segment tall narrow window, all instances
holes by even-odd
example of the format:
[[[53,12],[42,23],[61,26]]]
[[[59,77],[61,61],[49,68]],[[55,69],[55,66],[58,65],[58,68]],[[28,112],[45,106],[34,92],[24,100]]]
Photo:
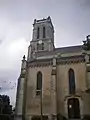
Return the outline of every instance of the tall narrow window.
[[[37,50],[44,50],[44,43],[39,44],[38,42],[37,44]]]
[[[39,50],[39,43],[37,43],[37,50]]]
[[[42,89],[42,74],[43,73],[39,72],[37,74],[37,82],[36,91],[36,95],[40,95],[40,93]]]
[[[43,27],[43,38],[45,38],[45,33],[46,35],[45,31],[46,33],[45,27]]]
[[[44,50],[44,43],[42,43],[42,50]]]
[[[73,69],[69,69],[69,94],[75,94],[75,77],[74,70]]]
[[[40,28],[38,26],[37,31],[37,39],[39,39],[40,33]]]

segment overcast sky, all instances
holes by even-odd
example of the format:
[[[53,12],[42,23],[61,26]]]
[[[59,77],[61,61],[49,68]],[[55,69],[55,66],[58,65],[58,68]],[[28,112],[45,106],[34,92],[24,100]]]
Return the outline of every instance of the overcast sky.
[[[0,0],[0,93],[3,94],[7,94],[9,95],[11,99],[11,103],[13,104],[15,103],[16,87],[17,79],[20,73],[20,67],[22,58],[24,54],[27,54],[27,48],[29,44],[29,42],[32,38],[32,27],[33,21],[36,17],[36,19],[46,18],[47,16],[51,16],[53,24],[54,24],[55,32],[55,46],[58,47],[82,44],[82,41],[85,40],[86,35],[90,34],[90,0]]]

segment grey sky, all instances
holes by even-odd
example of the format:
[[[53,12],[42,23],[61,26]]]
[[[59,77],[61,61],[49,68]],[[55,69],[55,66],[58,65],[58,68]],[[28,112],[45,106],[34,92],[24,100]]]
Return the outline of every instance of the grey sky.
[[[16,102],[15,101],[15,93],[16,87],[15,83],[17,83],[17,79],[19,75],[20,71],[20,67],[22,56],[27,53],[27,47],[29,44],[29,42],[32,38],[32,26],[34,18],[38,19],[43,18],[49,16],[51,16],[55,29],[55,44],[57,47],[62,46],[66,46],[73,45],[82,44],[82,40],[84,40],[86,36],[86,35],[90,34],[90,0],[0,0],[0,85],[2,88],[1,94],[5,93],[9,95],[10,95],[12,103]],[[13,89],[12,88],[11,90],[12,86],[14,86]],[[10,85],[9,81],[11,81]],[[3,82],[6,81],[8,82]]]

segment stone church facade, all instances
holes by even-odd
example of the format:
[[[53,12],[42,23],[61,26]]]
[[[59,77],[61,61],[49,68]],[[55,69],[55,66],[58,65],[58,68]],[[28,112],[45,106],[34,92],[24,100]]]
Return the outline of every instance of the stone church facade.
[[[85,117],[89,117],[90,115],[90,60],[89,62],[90,53],[89,49],[84,49],[87,48],[90,42],[90,36],[87,36],[87,38],[85,42],[84,40],[84,45],[65,47],[59,48],[55,48],[54,43],[54,28],[50,17],[46,18],[47,19],[34,20],[33,29],[33,34],[32,39],[28,48],[28,52],[27,61],[24,56],[22,61],[20,77],[19,76],[18,83],[17,92],[16,103],[15,120],[31,120],[50,119],[54,120],[59,119],[57,120],[66,119],[82,119]]]

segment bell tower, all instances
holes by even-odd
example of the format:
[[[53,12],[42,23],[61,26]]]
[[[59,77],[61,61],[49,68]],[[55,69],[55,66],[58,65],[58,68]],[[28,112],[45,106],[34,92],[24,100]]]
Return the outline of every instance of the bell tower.
[[[30,41],[30,45],[28,49],[28,58],[32,58],[30,57],[36,55],[34,54],[42,51],[52,51],[54,48],[54,29],[50,16],[45,19],[44,18],[39,20],[36,20],[35,18],[33,26],[33,32],[32,41]]]

